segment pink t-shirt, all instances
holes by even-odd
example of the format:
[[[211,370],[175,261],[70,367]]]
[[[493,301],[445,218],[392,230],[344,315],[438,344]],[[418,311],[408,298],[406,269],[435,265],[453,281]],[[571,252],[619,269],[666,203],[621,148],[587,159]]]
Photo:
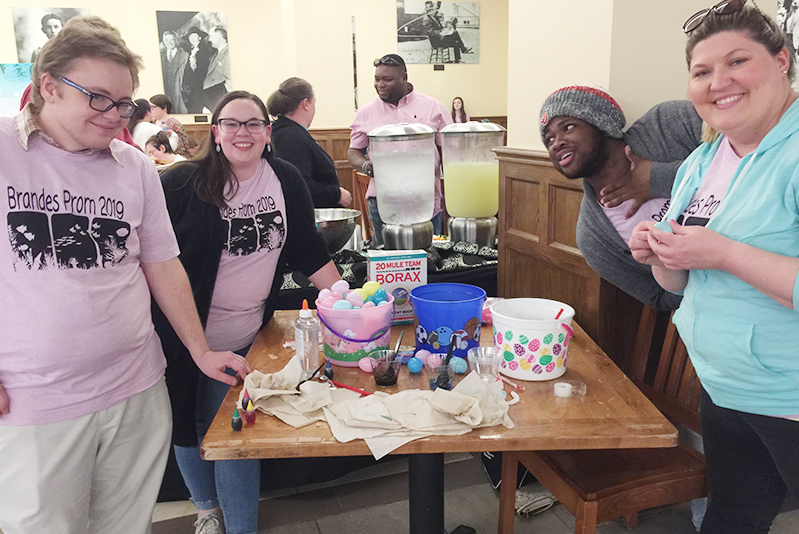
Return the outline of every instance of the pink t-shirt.
[[[668,209],[670,203],[670,199],[664,198],[655,198],[644,203],[634,215],[628,219],[624,218],[634,201],[633,199],[627,200],[618,206],[611,208],[602,207],[604,212],[625,243],[628,243],[632,232],[635,226],[642,221],[649,221],[660,222]]]
[[[270,293],[278,260],[286,239],[287,225],[285,214],[285,201],[280,181],[265,159],[261,159],[258,171],[249,179],[240,183],[235,196],[228,201],[228,209],[219,210],[228,230],[228,238],[221,257],[206,325],[206,336],[211,349],[217,351],[242,349],[251,343],[262,325],[265,302]]]
[[[433,98],[415,91],[413,91],[400,100],[396,106],[385,102],[379,98],[375,99],[359,109],[351,126],[350,147],[356,149],[368,148],[369,144],[368,133],[379,126],[402,123],[419,123],[427,125],[439,131],[445,126],[453,122],[450,114],[440,102]],[[441,161],[439,151],[435,150],[435,193],[434,214],[441,212],[441,200],[442,192],[440,180],[441,174]],[[366,196],[372,197],[376,196],[374,178],[369,184]],[[436,133],[436,145],[441,146],[440,135]]]
[[[735,173],[741,160],[730,144],[726,136],[721,141],[718,149],[699,188],[686,208],[678,219],[678,223],[685,226],[705,226],[720,204],[726,194]]]
[[[73,154],[47,144],[37,132],[29,136],[27,152],[17,137],[11,118],[0,118],[0,178],[3,188],[0,216],[7,226],[7,238],[0,238],[0,380],[10,398],[10,414],[0,416],[0,425],[27,425],[51,423],[79,417],[114,405],[154,385],[164,375],[165,359],[149,313],[151,297],[140,263],[159,263],[177,257],[179,252],[157,173],[149,159],[140,151],[114,139],[110,150]]]

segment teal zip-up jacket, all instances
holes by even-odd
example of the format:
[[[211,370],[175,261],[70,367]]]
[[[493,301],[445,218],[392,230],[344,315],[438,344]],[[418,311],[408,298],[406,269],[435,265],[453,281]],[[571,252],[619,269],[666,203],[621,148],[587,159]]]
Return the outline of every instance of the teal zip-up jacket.
[[[793,309],[787,308],[729,273],[715,270],[691,270],[684,297],[674,319],[702,384],[716,405],[746,412],[767,415],[799,415],[799,280],[795,281],[793,291]],[[778,123],[764,138],[756,149],[742,158],[726,194],[706,227],[728,238],[785,256],[799,257],[799,99],[789,107]],[[706,174],[720,143],[719,139],[711,144],[705,143],[695,150],[679,169],[672,191],[672,205],[658,228],[670,232],[667,220],[677,219],[687,206]]]

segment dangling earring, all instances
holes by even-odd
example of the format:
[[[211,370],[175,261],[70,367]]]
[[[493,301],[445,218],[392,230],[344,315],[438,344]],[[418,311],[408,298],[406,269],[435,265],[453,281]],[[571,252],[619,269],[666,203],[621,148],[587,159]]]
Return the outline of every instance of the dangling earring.
[[[271,144],[267,144],[266,146],[267,148],[267,152],[271,153],[272,151]]]
[[[220,144],[216,144],[216,152],[221,152],[221,146]]]

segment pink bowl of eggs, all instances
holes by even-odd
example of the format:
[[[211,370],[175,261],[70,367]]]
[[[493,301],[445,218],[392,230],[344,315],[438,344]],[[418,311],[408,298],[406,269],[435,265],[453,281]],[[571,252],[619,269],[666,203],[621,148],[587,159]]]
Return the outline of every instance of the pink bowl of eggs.
[[[390,341],[390,331],[394,306],[394,297],[383,290],[378,282],[366,282],[362,288],[351,289],[346,281],[340,279],[329,289],[322,289],[316,301],[317,315],[321,324],[323,343],[323,352],[326,358],[336,365],[352,367],[358,366],[359,360],[373,351],[387,349]]]

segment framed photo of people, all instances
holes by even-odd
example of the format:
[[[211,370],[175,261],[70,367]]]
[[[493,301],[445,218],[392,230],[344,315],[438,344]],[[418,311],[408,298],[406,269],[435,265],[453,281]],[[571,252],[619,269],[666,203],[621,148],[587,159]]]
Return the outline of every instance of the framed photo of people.
[[[437,64],[446,63],[479,63],[479,48],[480,2],[454,2],[405,0],[397,2],[397,34],[398,42],[397,51],[407,63]]]
[[[13,7],[12,13],[19,63],[32,63],[46,41],[53,37],[62,29],[64,24],[71,18],[78,15],[89,15],[89,10],[81,8],[63,8]]]
[[[788,35],[788,43],[790,52],[794,55],[794,59],[799,63],[799,0],[777,0],[777,13],[776,20],[780,27]],[[794,82],[794,89],[799,90],[799,82]]]
[[[164,92],[172,101],[172,113],[180,114],[193,113],[211,113],[219,99],[231,89],[231,84],[226,21],[225,14],[221,12],[194,12],[156,11],[164,90]]]

